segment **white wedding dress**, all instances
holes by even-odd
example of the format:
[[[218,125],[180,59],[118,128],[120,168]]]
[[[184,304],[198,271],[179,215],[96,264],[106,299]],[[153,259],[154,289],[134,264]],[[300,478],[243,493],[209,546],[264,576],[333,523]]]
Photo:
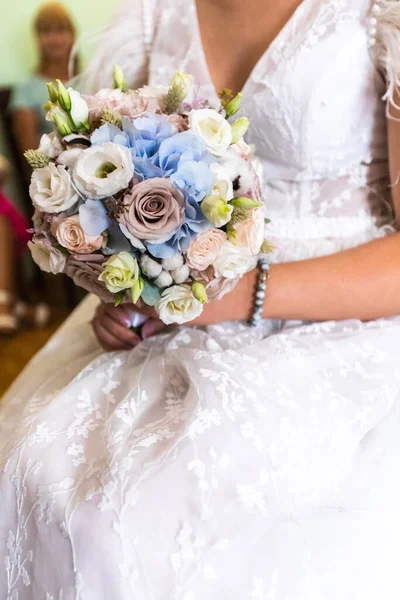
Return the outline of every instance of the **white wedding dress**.
[[[130,352],[103,353],[96,342],[89,323],[97,300],[89,296],[36,357],[7,394],[0,416],[0,600],[396,600],[400,599],[400,318],[323,323],[265,322],[255,330],[237,322],[203,329],[181,328],[145,342]],[[378,68],[384,64],[392,91],[397,73],[390,60],[400,46],[400,3],[387,0],[374,5],[370,0],[305,0],[252,71],[243,91],[243,112],[252,120],[251,138],[265,169],[265,195],[272,234],[280,247],[275,260],[292,260],[330,253],[388,234],[388,159],[384,95],[386,87]],[[166,83],[178,67],[194,74],[206,95],[216,100],[201,45],[194,0],[135,0],[125,7],[104,39],[88,84],[94,88],[105,83],[114,63],[122,63],[133,85]]]

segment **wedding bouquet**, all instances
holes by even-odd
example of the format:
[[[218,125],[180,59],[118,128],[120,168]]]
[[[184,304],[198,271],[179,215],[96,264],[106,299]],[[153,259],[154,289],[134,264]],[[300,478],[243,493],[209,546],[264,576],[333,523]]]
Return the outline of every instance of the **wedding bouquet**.
[[[240,107],[240,94],[233,98],[227,89],[222,94],[219,110],[211,109],[206,100],[199,98],[190,75],[177,71],[169,85],[128,90],[121,69],[116,67],[114,71],[115,89],[102,89],[93,96],[85,96],[61,83],[48,85],[50,101],[46,106],[48,120],[54,123],[55,131],[41,138],[39,149],[27,151],[26,157],[33,169],[29,194],[35,207],[33,237],[29,245],[34,260],[43,270],[53,273],[66,273],[78,285],[96,295],[105,303],[141,302],[154,307],[164,324],[189,322],[201,314],[205,302],[219,298],[234,288],[240,277],[255,266],[259,253],[271,251],[264,237],[265,219],[260,182],[250,147],[242,140],[250,122],[244,117],[228,122]]]

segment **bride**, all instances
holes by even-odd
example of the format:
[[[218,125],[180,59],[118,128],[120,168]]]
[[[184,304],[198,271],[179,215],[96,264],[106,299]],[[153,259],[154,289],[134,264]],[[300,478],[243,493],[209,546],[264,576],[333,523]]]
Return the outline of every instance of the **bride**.
[[[398,600],[400,545],[400,318],[400,256],[400,239],[390,214],[391,201],[400,223],[400,113],[397,86],[400,82],[400,2],[393,0],[248,0],[133,0],[123,7],[106,33],[85,80],[90,91],[110,83],[112,65],[121,63],[133,86],[164,84],[178,68],[194,74],[205,96],[218,103],[217,90],[227,87],[243,93],[242,111],[253,121],[250,137],[264,166],[267,211],[277,247],[264,305],[264,321],[256,329],[247,326],[257,274],[250,272],[224,300],[209,304],[194,326],[163,330],[150,312],[142,341],[128,329],[131,308],[98,307],[95,298],[87,298],[10,389],[0,413],[0,597],[9,600]]]

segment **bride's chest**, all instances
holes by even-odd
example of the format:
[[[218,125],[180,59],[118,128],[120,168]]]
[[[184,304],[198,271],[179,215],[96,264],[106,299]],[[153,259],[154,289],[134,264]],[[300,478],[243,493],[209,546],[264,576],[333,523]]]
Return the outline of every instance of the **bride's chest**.
[[[366,158],[372,144],[385,145],[384,118],[384,106],[380,99],[384,92],[384,83],[373,64],[368,49],[367,0],[307,0],[301,10],[286,26],[255,66],[243,89],[242,112],[251,119],[250,141],[256,144],[258,152],[263,160],[273,163],[284,163],[288,170],[297,173],[313,165],[313,170],[334,159],[337,166]],[[204,96],[216,104],[218,100],[206,62],[192,3],[182,2],[182,10],[163,11],[156,33],[150,64],[150,79],[152,84],[163,84],[169,79],[177,68],[194,74]]]

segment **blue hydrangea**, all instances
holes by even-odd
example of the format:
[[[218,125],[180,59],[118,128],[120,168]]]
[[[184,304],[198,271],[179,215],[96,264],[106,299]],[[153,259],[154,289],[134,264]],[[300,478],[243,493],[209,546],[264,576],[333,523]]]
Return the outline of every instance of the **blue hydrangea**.
[[[214,180],[214,176],[207,163],[201,162],[188,161],[179,163],[177,171],[170,176],[171,182],[181,191],[186,190],[190,196],[198,202],[200,202],[213,191]]]
[[[201,211],[199,205],[194,198],[187,196],[186,200],[185,221],[174,235],[168,241],[161,244],[147,244],[148,251],[156,258],[168,258],[178,253],[186,253],[191,242],[198,234],[213,226],[206,218]]]

